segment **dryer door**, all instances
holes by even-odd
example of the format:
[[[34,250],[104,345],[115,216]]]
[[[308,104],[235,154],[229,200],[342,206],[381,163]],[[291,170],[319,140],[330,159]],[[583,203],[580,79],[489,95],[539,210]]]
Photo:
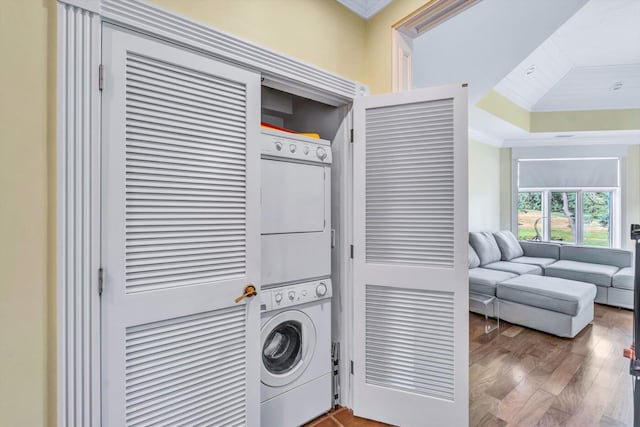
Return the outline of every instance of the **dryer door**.
[[[262,211],[261,234],[268,234],[320,232],[324,230],[326,222],[325,217],[325,209],[326,197],[329,191],[325,184],[326,180],[325,168],[322,166],[263,159],[262,163]]]
[[[316,344],[316,330],[309,316],[300,311],[292,310],[280,313],[267,321],[261,331],[262,345],[262,382],[270,386],[280,386],[287,385],[301,376],[304,372],[312,359]]]

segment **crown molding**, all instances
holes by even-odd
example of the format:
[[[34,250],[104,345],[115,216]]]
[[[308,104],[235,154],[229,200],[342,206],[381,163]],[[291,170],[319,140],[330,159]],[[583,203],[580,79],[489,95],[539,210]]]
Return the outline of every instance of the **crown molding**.
[[[367,20],[372,17],[389,4],[393,0],[336,0],[340,3],[361,17]]]

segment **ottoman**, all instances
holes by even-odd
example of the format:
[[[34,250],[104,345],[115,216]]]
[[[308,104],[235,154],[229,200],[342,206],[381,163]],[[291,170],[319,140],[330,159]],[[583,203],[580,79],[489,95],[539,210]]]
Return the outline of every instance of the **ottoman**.
[[[596,293],[596,286],[592,284],[554,277],[524,274],[498,283],[496,293],[500,301],[500,318],[509,322],[545,332],[562,337],[574,337],[587,325],[593,320],[594,300]]]

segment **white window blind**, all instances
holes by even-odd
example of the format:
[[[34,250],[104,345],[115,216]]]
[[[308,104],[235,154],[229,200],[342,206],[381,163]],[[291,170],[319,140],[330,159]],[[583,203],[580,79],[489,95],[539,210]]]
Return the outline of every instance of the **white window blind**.
[[[518,186],[519,190],[528,189],[579,188],[614,188],[619,187],[619,158],[583,158],[581,159],[524,159],[518,160]]]

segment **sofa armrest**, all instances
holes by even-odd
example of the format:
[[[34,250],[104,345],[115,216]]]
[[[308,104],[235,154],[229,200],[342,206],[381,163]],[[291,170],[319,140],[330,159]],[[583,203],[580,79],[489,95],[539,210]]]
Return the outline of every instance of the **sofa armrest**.
[[[532,257],[545,258],[552,258],[558,260],[560,259],[560,245],[553,243],[541,242],[519,241],[520,244],[524,252],[524,256]]]
[[[632,255],[631,251],[619,249],[590,247],[567,245],[562,245],[560,252],[561,259],[595,264],[611,265],[621,268],[630,267],[632,264]]]

